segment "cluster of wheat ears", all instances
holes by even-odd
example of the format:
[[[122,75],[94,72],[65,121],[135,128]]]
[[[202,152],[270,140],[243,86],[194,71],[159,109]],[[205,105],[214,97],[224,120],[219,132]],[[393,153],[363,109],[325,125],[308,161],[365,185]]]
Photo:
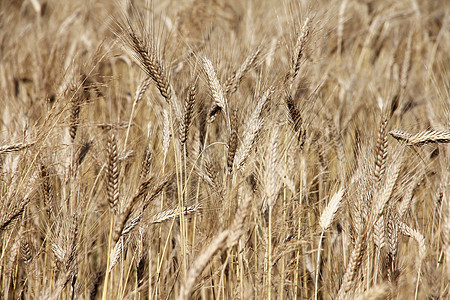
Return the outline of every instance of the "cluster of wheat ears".
[[[295,1],[227,1],[223,0],[110,2],[106,1],[0,1],[0,299],[416,299],[444,299],[450,296],[450,20],[449,1],[389,0]]]

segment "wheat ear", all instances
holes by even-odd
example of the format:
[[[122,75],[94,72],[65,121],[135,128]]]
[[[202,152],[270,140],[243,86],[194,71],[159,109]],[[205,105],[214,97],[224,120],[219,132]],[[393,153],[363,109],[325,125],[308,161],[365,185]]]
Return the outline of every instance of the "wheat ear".
[[[51,217],[53,213],[53,195],[54,195],[53,191],[53,187],[51,183],[48,170],[46,166],[45,165],[41,165],[40,171],[40,175],[42,179],[42,183],[41,187],[45,209],[46,213],[47,213],[48,217]]]
[[[359,270],[365,250],[366,246],[365,237],[364,239],[364,234],[360,234],[357,239],[354,247],[350,257],[350,261],[348,263],[346,271],[344,275],[342,283],[338,293],[338,299],[345,299],[345,297],[348,292],[352,287],[356,276]]]
[[[126,206],[124,210],[122,211],[118,220],[116,223],[113,236],[113,243],[117,242],[120,236],[124,235],[124,227],[130,216],[132,210],[135,204],[146,196],[153,180],[152,178],[143,182],[139,187],[136,193]]]
[[[210,60],[206,58],[203,58],[203,64],[204,70],[207,76],[208,84],[210,91],[214,101],[213,105],[210,110],[209,115],[209,122],[213,122],[217,113],[220,111],[224,112],[227,122],[227,127],[230,128],[229,120],[228,115],[228,105],[221,85],[219,81],[213,66]]]
[[[22,200],[17,204],[13,204],[13,207],[7,209],[5,214],[4,212],[2,216],[1,215],[0,222],[0,233],[7,228],[17,220],[24,211],[25,207],[30,201],[30,200],[27,196],[26,198]]]
[[[181,144],[185,144],[189,133],[189,130],[191,123],[193,111],[196,97],[196,81],[190,88],[185,103],[184,117],[181,126],[180,140]]]
[[[236,170],[244,169],[246,165],[246,161],[253,147],[256,137],[258,133],[262,127],[263,123],[261,116],[263,109],[266,103],[270,98],[272,94],[273,89],[269,88],[260,98],[257,104],[256,108],[253,112],[250,118],[249,123],[246,129],[243,134],[244,139],[237,151],[235,157],[234,164]]]
[[[227,162],[228,172],[231,173],[233,169],[233,164],[237,148],[238,142],[238,125],[237,116],[237,112],[236,108],[233,112],[231,120],[231,133],[228,142],[228,147]]]
[[[414,135],[404,131],[396,129],[388,133],[392,136],[398,140],[405,142],[407,145],[412,146],[421,145],[431,143],[450,143],[450,132],[446,131],[438,130],[433,130],[433,129],[420,132]]]
[[[152,154],[150,146],[147,146],[145,150],[141,164],[141,168],[140,175],[141,180],[146,180],[150,172],[150,170],[152,159]]]
[[[413,238],[418,244],[419,251],[418,252],[418,273],[417,277],[415,295],[415,299],[417,299],[418,289],[418,288],[420,281],[421,268],[422,262],[425,257],[426,253],[426,249],[425,238],[420,232],[416,230],[411,228],[406,224],[400,221],[399,222],[399,228],[401,232],[405,235]]]
[[[179,217],[180,213],[180,211],[177,207],[176,209],[171,209],[160,212],[154,215],[151,219],[150,224],[154,224],[163,223],[173,219]],[[185,207],[182,210],[182,214],[187,216],[195,214],[201,211],[202,207],[200,203],[198,203],[193,205]]]
[[[302,135],[302,123],[303,123],[300,111],[299,111],[294,102],[291,96],[292,95],[287,94],[285,98],[285,102],[288,109],[290,120],[293,125],[294,129],[298,136],[299,141]]]
[[[70,123],[69,134],[71,138],[72,142],[75,139],[79,122],[79,117],[81,109],[81,101],[79,97],[75,96],[73,97],[70,103],[71,104],[70,113]]]
[[[322,230],[319,242],[317,258],[316,270],[315,279],[315,300],[318,296],[318,279],[319,275],[320,267],[321,246],[324,233],[333,221],[335,215],[340,206],[343,196],[345,192],[345,189],[341,187],[338,192],[335,193],[331,199],[322,213],[319,220],[319,224]]]
[[[450,132],[446,131],[436,130],[427,130],[418,133],[410,137],[407,142],[408,145],[420,145],[430,143],[449,143],[450,141]]]
[[[379,126],[378,136],[376,144],[376,149],[375,168],[374,173],[375,181],[377,182],[381,180],[385,172],[386,164],[387,153],[388,143],[387,132],[386,132],[388,121],[388,115],[385,113]]]
[[[117,35],[122,41],[126,45],[131,49],[131,55],[137,62],[141,68],[155,83],[160,93],[173,108],[178,121],[182,120],[181,109],[178,104],[176,94],[174,93],[161,59],[158,54],[152,41],[150,41],[148,46],[140,37],[138,37],[131,24],[130,20],[126,20],[129,24],[125,25],[117,23]]]
[[[308,38],[310,31],[310,26],[311,20],[310,18],[306,18],[304,22],[297,40],[294,51],[294,54],[291,60],[291,64],[287,79],[291,80],[295,79],[298,74],[300,68],[301,60],[303,56],[305,48]]]
[[[0,154],[19,151],[26,149],[33,146],[36,143],[32,142],[32,143],[24,144],[25,143],[20,143],[8,145],[0,146]]]
[[[245,75],[254,65],[262,49],[261,47],[258,47],[256,51],[247,57],[243,63],[237,71],[225,81],[225,94],[226,94],[228,98],[234,93],[235,93],[239,86],[242,80]]]
[[[229,228],[221,232],[212,240],[210,244],[201,251],[189,269],[185,279],[180,289],[178,300],[188,299],[191,293],[191,291],[198,278],[213,256],[222,249],[230,248],[235,245],[244,231],[245,221],[249,211],[250,202],[250,198],[247,194],[240,202],[234,221]]]
[[[108,200],[111,210],[115,212],[119,199],[119,173],[118,158],[117,143],[114,134],[112,134],[108,137],[107,146],[107,153],[108,157],[107,170],[107,196]]]

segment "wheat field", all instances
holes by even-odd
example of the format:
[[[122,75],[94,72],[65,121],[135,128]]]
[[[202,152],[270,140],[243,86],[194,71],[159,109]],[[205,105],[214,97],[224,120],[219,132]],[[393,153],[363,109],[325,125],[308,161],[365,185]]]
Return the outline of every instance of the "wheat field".
[[[388,0],[297,1],[211,0],[179,1],[115,1],[0,0],[0,299],[450,299],[450,1]]]

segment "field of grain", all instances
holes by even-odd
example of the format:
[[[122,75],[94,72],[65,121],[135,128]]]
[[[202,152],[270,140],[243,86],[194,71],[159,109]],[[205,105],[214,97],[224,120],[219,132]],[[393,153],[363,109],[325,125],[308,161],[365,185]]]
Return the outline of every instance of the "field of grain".
[[[134,1],[110,1],[4,0],[0,4],[0,299],[449,299],[450,290],[450,1],[399,0],[285,1],[256,0]]]

